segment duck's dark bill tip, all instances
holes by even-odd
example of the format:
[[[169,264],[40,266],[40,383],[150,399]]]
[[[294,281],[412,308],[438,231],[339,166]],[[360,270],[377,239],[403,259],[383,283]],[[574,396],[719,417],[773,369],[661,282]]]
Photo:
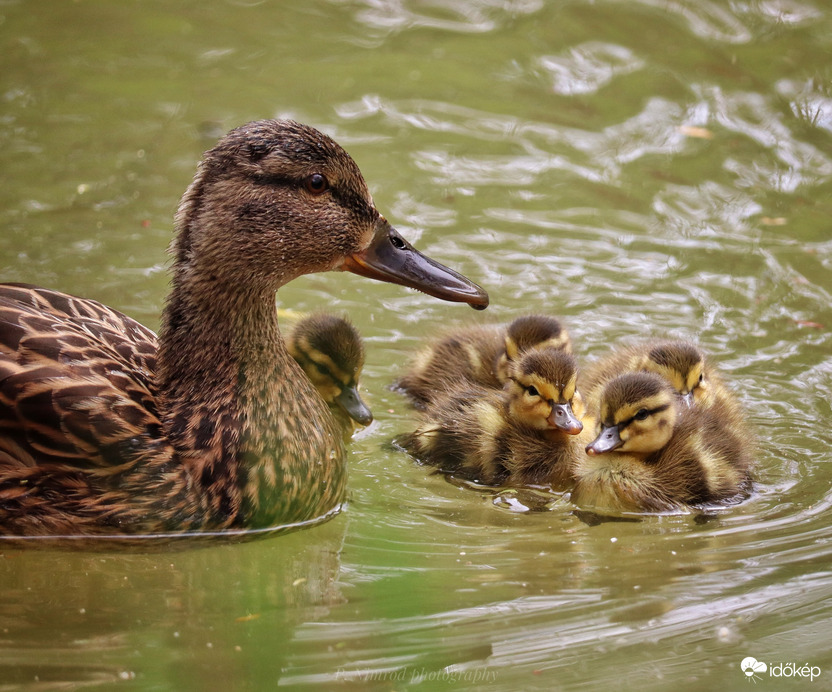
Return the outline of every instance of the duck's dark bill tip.
[[[370,245],[364,250],[347,257],[341,268],[356,274],[383,281],[410,287],[442,300],[467,303],[476,309],[484,309],[490,304],[487,292],[464,276],[419,252],[386,223],[381,223]]]

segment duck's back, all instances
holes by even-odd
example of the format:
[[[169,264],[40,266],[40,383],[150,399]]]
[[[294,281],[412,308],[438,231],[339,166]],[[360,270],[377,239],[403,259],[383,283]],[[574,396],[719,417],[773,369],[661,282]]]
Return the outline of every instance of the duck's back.
[[[597,400],[603,387],[620,374],[632,371],[641,359],[645,351],[645,347],[629,344],[618,348],[596,360],[585,370],[581,371],[579,384],[581,392],[587,401],[593,401]]]
[[[145,501],[152,504],[170,485],[183,483],[179,473],[172,467],[173,449],[160,435],[161,426],[155,406],[155,389],[152,378],[156,354],[156,337],[151,331],[131,319],[96,302],[40,288],[18,284],[0,284],[0,534],[71,533],[82,530],[85,522],[121,527],[131,523],[147,509],[141,488],[152,490]]]
[[[749,484],[749,471],[752,465],[752,442],[740,431],[736,431],[727,426],[717,411],[698,409],[688,409],[683,413],[672,438],[666,446],[647,461],[655,465],[657,479],[668,495],[690,505],[724,502],[747,491]]]
[[[446,392],[431,404],[423,416],[423,422],[415,432],[398,437],[399,444],[421,461],[467,478],[490,484],[498,483],[506,477],[505,459],[508,451],[504,434],[506,427],[507,404],[502,392],[494,392],[472,383],[465,383]]]
[[[409,396],[416,406],[425,407],[441,396],[443,392],[460,384],[471,383],[487,387],[499,388],[503,385],[498,376],[496,367],[499,356],[504,350],[505,329],[501,325],[468,326],[449,333],[429,344],[418,353],[405,375],[398,380],[396,387]]]

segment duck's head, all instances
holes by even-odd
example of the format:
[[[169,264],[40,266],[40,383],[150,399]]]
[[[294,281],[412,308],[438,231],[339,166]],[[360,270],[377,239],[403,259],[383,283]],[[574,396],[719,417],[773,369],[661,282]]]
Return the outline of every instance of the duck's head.
[[[678,413],[678,397],[676,392],[662,376],[647,371],[620,375],[609,382],[603,389],[600,399],[600,413],[597,436],[586,448],[586,453],[592,456],[614,451],[642,454],[648,454],[664,447],[672,436]]]
[[[558,431],[571,435],[579,434],[584,427],[573,410],[573,405],[579,405],[580,397],[576,389],[577,365],[574,358],[562,350],[551,347],[526,351],[511,365],[509,379],[506,386],[509,395],[509,409],[513,418],[537,430]]]
[[[255,121],[231,131],[204,155],[195,178],[182,199],[176,218],[178,236],[172,247],[176,272],[189,272],[194,283],[222,284],[224,289],[266,293],[305,273],[342,270],[410,287],[445,300],[464,302],[481,309],[488,305],[488,294],[468,279],[415,250],[377,210],[358,167],[346,151],[326,135],[310,127],[288,120]]]
[[[497,365],[498,375],[503,382],[509,377],[510,363],[519,359],[521,354],[531,349],[542,349],[551,347],[571,354],[571,341],[568,333],[559,320],[548,315],[532,314],[514,319],[507,327],[505,338],[505,351],[500,357]]]
[[[288,349],[293,358],[297,361],[328,405],[340,407],[350,419],[361,425],[369,425],[373,419],[372,413],[359,394],[359,379],[364,363],[364,348],[360,337],[353,325],[341,317],[325,314],[313,314],[297,323],[287,338]]]
[[[702,401],[707,395],[708,384],[705,372],[705,357],[701,350],[694,344],[684,341],[667,341],[654,344],[645,355],[641,364],[641,370],[655,373],[665,378],[674,388],[681,397],[683,402],[689,406],[696,402]]]

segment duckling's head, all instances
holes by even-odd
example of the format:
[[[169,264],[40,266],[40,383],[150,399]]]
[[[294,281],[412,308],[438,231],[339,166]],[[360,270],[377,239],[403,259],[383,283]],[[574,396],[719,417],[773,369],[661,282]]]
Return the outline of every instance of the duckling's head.
[[[597,438],[586,447],[587,454],[596,455],[615,450],[637,454],[648,454],[664,447],[672,436],[678,413],[678,397],[676,391],[662,376],[648,372],[636,372],[618,376],[605,385],[600,398],[600,412]]]
[[[670,382],[685,404],[690,405],[703,399],[706,395],[708,385],[705,375],[705,358],[701,350],[694,344],[684,341],[667,341],[653,345],[644,357],[640,369],[658,374]]]
[[[581,400],[576,388],[577,366],[575,359],[569,354],[560,349],[549,347],[525,352],[511,365],[509,379],[506,385],[509,396],[509,410],[514,419],[534,429],[547,431],[558,430],[570,435],[579,434],[584,427],[573,411],[573,405]]]
[[[187,275],[199,292],[210,284],[232,294],[273,292],[280,286],[302,274],[343,269],[372,278],[412,287],[446,300],[466,302],[480,309],[488,305],[487,293],[464,277],[423,255],[408,244],[377,210],[364,180],[352,157],[332,139],[313,128],[288,120],[264,120],[246,124],[228,133],[203,157],[194,180],[183,197],[176,216],[178,235],[171,248],[175,258],[175,282]]]
[[[571,341],[568,333],[559,320],[547,315],[533,314],[517,318],[507,325],[505,339],[505,351],[498,360],[497,369],[498,375],[503,382],[509,377],[509,364],[519,358],[522,353],[534,349],[542,349],[551,347],[571,354]]]
[[[364,364],[364,348],[359,335],[353,325],[343,318],[327,314],[313,314],[297,323],[287,338],[287,344],[290,354],[300,365],[329,406],[338,406],[353,420],[361,425],[369,425],[373,419],[371,411],[363,401],[358,391],[360,373]]]

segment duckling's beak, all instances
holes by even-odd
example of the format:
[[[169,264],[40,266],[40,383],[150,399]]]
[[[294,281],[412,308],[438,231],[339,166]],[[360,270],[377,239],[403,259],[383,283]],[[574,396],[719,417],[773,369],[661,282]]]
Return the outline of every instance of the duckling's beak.
[[[683,404],[687,407],[692,407],[695,401],[693,392],[692,390],[687,393],[680,395],[681,400]]]
[[[373,422],[373,415],[368,406],[364,403],[359,394],[357,389],[357,385],[343,387],[339,395],[335,396],[335,402],[342,407],[350,418],[361,425],[366,426]]]
[[[583,428],[583,424],[575,416],[569,403],[563,404],[553,404],[551,413],[547,420],[548,424],[552,427],[556,427],[570,435],[575,435],[580,433]]]
[[[624,443],[620,438],[618,426],[609,426],[604,428],[598,437],[586,447],[586,453],[591,456],[602,454],[606,452],[612,451]]]
[[[367,248],[347,257],[341,268],[356,274],[417,289],[427,294],[444,300],[467,303],[477,309],[485,309],[489,303],[488,293],[462,275],[421,253],[410,244],[385,220],[381,219],[377,225],[373,239]]]

